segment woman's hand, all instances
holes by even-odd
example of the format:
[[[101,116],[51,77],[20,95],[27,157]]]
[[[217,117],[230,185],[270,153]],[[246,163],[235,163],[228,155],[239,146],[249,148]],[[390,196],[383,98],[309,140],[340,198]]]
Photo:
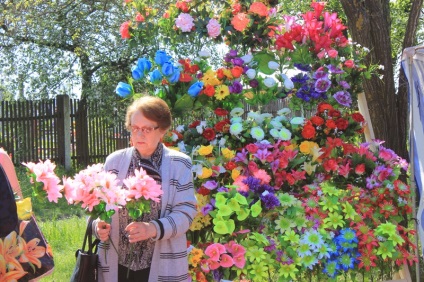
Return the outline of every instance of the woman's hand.
[[[145,222],[131,222],[125,229],[128,235],[129,242],[132,243],[145,240],[151,238],[156,237],[156,228],[154,224]]]
[[[97,224],[96,233],[97,231],[98,236],[101,241],[107,241],[109,238],[109,236],[111,228],[110,224],[109,224],[104,221],[99,221]]]

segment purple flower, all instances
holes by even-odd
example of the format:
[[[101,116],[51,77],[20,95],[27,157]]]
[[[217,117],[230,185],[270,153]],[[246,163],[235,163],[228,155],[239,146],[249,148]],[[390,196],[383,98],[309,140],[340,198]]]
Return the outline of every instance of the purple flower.
[[[339,81],[339,85],[343,88],[346,89],[350,89],[350,87],[349,83],[343,80],[344,81]]]
[[[265,162],[267,157],[271,154],[268,150],[264,149],[266,150],[260,150],[260,149],[253,155],[257,158],[262,162]]]
[[[217,185],[218,185],[216,181],[210,180],[208,181],[207,181],[202,185],[209,190],[213,190],[216,189]]]
[[[300,83],[302,84],[309,80],[309,78],[306,74],[302,74],[300,73],[291,78],[292,82],[295,83]]]
[[[342,69],[338,68],[335,66],[331,65],[327,65],[328,70],[332,73],[337,74],[341,74],[345,72]]]
[[[209,214],[209,212],[213,210],[213,206],[211,204],[207,204],[203,207],[202,207],[201,211],[204,216],[208,214]]]
[[[347,107],[351,107],[350,106],[352,102],[351,95],[346,91],[339,91],[335,93],[333,97],[339,104]]]
[[[229,86],[229,91],[230,93],[234,93],[236,94],[241,93],[243,88],[242,84],[238,81],[236,81],[238,80],[234,81],[232,85]]]
[[[314,86],[315,87],[315,91],[321,93],[328,91],[331,85],[331,81],[326,77],[322,77],[322,78],[317,79]]]
[[[294,66],[298,69],[302,71],[304,71],[308,72],[312,70],[311,66],[306,64],[295,63]]]
[[[244,62],[241,58],[237,57],[231,60],[231,61],[234,66],[243,66]]]
[[[371,190],[380,185],[380,183],[379,183],[376,175],[372,175],[366,178],[366,188]]]
[[[247,156],[248,152],[247,150],[243,148],[242,151],[243,152],[238,152],[235,157],[234,160],[236,162],[242,162],[247,164],[248,163]]]
[[[319,70],[319,71],[314,72],[313,77],[314,79],[327,78],[328,78],[328,74],[324,71],[323,70]]]
[[[258,87],[259,83],[257,79],[253,79],[249,81],[249,87],[250,85],[253,89],[254,88]]]
[[[229,191],[228,188],[227,188],[223,186],[220,187],[216,190],[219,192],[228,192]]]
[[[280,202],[276,196],[272,193],[266,192],[260,196],[261,200],[264,204],[266,209],[270,210],[278,206],[280,206]]]

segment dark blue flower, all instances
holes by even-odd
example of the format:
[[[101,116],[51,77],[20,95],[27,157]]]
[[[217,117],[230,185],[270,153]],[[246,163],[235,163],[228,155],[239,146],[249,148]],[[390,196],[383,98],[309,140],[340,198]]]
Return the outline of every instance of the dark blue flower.
[[[198,81],[193,84],[193,86],[192,84],[188,90],[188,94],[192,97],[197,97],[202,89],[203,89],[203,82],[199,81]]]
[[[264,203],[266,209],[270,210],[281,205],[279,200],[273,193],[265,192],[260,196],[262,203]]]
[[[312,70],[312,67],[310,65],[298,63],[294,63],[294,66],[298,69],[302,71],[304,71],[308,72]]]
[[[165,61],[163,65],[162,66],[162,72],[164,76],[168,77],[172,75],[174,70],[174,68],[172,62],[168,61],[166,63]]]
[[[132,91],[132,86],[128,84],[123,82],[119,82],[116,88],[115,92],[120,96],[125,98],[126,97],[131,94],[133,90]]]

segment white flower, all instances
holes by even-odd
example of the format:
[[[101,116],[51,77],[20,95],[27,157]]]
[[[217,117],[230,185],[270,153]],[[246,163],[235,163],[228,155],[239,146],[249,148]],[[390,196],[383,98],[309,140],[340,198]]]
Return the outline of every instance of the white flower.
[[[277,111],[277,115],[285,115],[291,113],[291,110],[288,108],[283,108]]]
[[[271,77],[266,77],[268,78],[265,78],[263,82],[264,82],[265,86],[268,86],[266,87],[270,88],[276,85],[276,83],[275,79]]]
[[[205,58],[209,58],[211,56],[211,52],[210,51],[206,49],[202,49],[202,50],[198,52],[199,57]]]
[[[279,139],[284,140],[282,141],[287,141],[291,139],[292,133],[286,128],[282,128],[279,133]]]
[[[269,191],[266,190],[260,195],[265,196],[269,194]]]
[[[263,118],[272,118],[273,115],[269,113],[262,113],[261,116]]]
[[[187,152],[186,147],[184,141],[180,141],[177,145],[177,146],[181,152],[185,153]]]
[[[214,140],[210,141],[210,145],[215,146],[216,146],[217,142],[217,141],[216,137]]]
[[[302,117],[295,117],[291,119],[290,123],[293,125],[302,125],[304,122],[304,118]]]
[[[246,64],[250,63],[252,61],[253,57],[253,56],[252,54],[248,54],[241,57],[241,58],[244,62]]]
[[[273,70],[278,70],[280,66],[277,62],[273,61],[269,61],[268,63],[268,67]]]
[[[260,114],[257,112],[251,111],[247,114],[247,118],[250,119],[256,120]]]
[[[196,164],[192,166],[192,172],[193,172],[197,175],[201,175],[202,173],[202,168],[203,168],[201,164]]]
[[[288,121],[288,118],[286,116],[283,115],[277,116],[272,119],[278,122],[284,121]]]
[[[294,84],[292,80],[289,78],[288,78],[284,80],[284,87],[288,90],[290,90],[294,88]]]
[[[263,140],[263,139],[265,135],[265,134],[262,128],[258,127],[253,127],[250,132],[250,133],[252,137],[253,138],[259,141]]]
[[[178,125],[175,130],[180,133],[182,133],[184,130],[184,125]]]
[[[219,147],[224,147],[227,140],[228,139],[222,138],[220,139],[218,145],[219,143]]]
[[[384,65],[380,65],[377,67],[381,70],[384,70]]]
[[[171,137],[172,141],[174,141],[174,142],[178,140],[178,136],[175,132],[171,132],[172,136]]]
[[[230,114],[232,117],[237,116],[242,116],[244,114],[244,110],[241,108],[235,108],[231,110]]]
[[[242,122],[242,118],[240,117],[234,117],[230,119],[230,121],[232,124],[237,123],[241,123]]]
[[[371,50],[366,47],[364,47],[363,50],[367,53],[371,52],[369,51]]]
[[[246,74],[249,79],[254,79],[256,76],[256,70],[252,69],[250,69],[246,71]]]
[[[236,135],[236,137],[239,133],[240,134],[243,129],[243,127],[241,123],[235,123],[230,126],[230,132],[232,135]]]
[[[271,136],[277,139],[279,137],[279,133],[278,129],[274,128],[273,128],[268,132],[272,135]]]
[[[196,129],[199,134],[202,134],[203,132],[203,126],[202,125],[198,125],[197,127],[196,125]]]
[[[281,122],[275,119],[273,119],[273,121],[272,119],[270,123],[273,127],[273,128],[277,129],[281,129],[283,127]]]

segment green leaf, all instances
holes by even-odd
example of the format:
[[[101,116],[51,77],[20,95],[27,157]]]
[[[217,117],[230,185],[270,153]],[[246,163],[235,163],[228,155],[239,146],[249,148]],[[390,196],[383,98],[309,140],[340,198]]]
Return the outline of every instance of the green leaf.
[[[193,101],[191,97],[187,94],[184,94],[181,98],[176,101],[174,106],[173,109],[175,112],[176,113],[183,113],[185,112],[193,109]]]
[[[272,55],[264,51],[255,54],[254,56],[254,60],[258,62],[258,67],[259,71],[265,74],[270,75],[274,73],[274,70],[273,70],[268,67],[268,63],[271,61],[275,61],[275,59],[274,55]]]

